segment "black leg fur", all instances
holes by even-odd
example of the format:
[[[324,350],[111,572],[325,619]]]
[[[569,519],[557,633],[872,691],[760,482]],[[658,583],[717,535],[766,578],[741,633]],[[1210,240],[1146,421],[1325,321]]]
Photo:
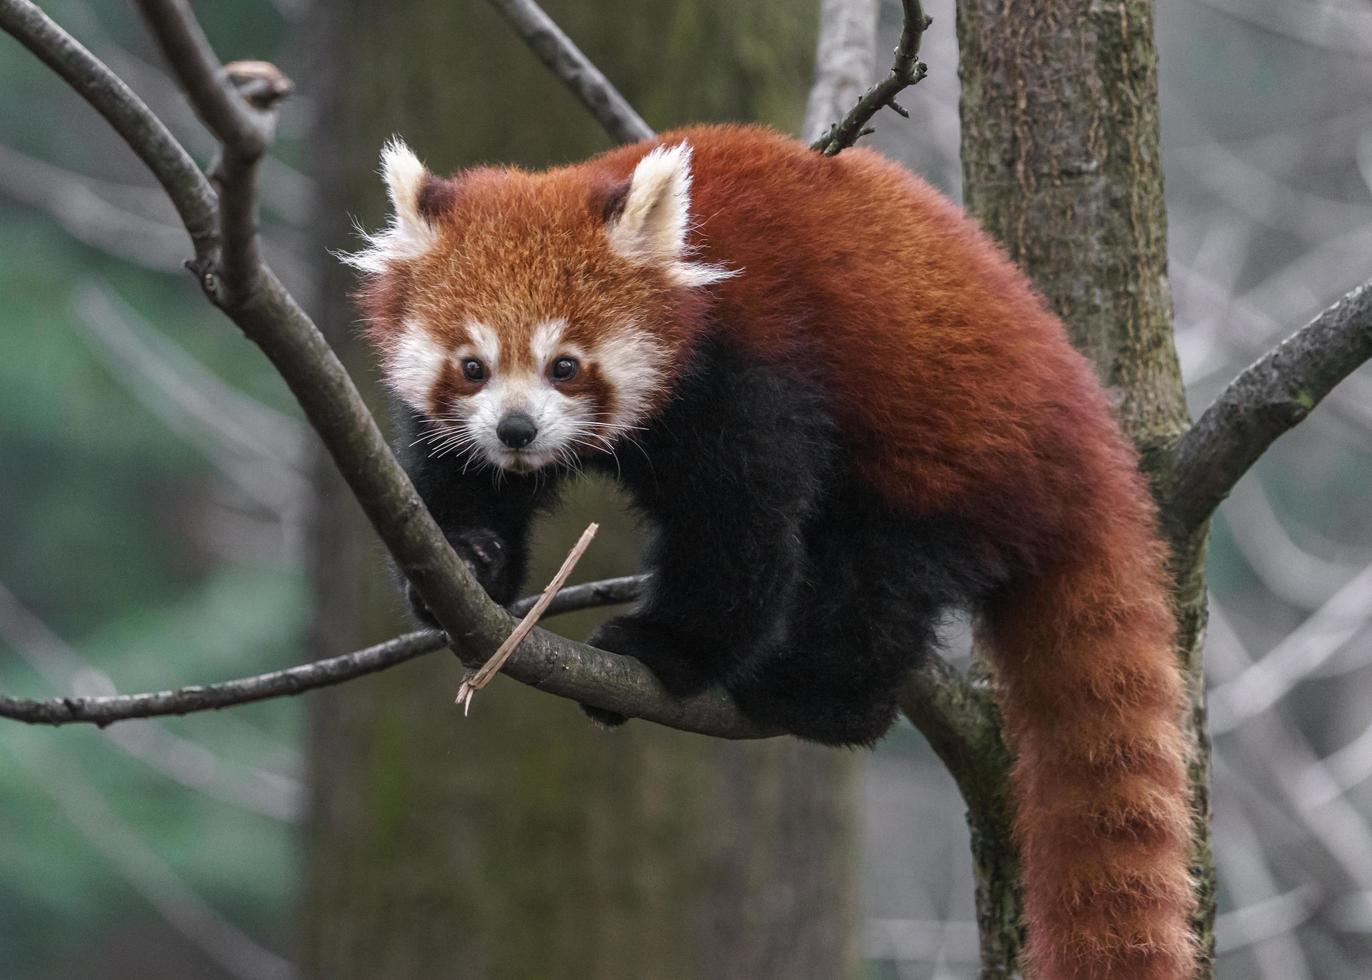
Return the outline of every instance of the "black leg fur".
[[[720,681],[753,650],[775,644],[783,636],[806,559],[802,533],[831,474],[836,436],[815,389],[720,348],[698,353],[687,376],[678,383],[672,402],[639,441],[641,453],[629,446],[620,452],[618,474],[654,527],[645,562],[653,573],[651,590],[635,612],[608,622],[587,641],[596,646],[643,659],[672,694],[689,695]]]
[[[667,410],[641,441],[644,454],[625,450],[622,478],[657,530],[646,558],[653,575],[651,592],[636,612],[607,623],[589,642],[643,659],[670,691],[682,696],[722,680],[749,716],[814,741],[830,744],[870,744],[882,736],[895,717],[897,691],[906,672],[935,641],[936,628],[947,611],[989,593],[1004,577],[991,551],[948,522],[917,522],[894,513],[853,475],[848,455],[814,385],[747,360],[718,344],[699,353]],[[596,719],[613,723],[621,718],[594,711]]]
[[[913,520],[894,514],[868,491],[851,486],[829,498],[824,514],[807,529],[807,577],[786,640],[741,663],[725,682],[744,712],[761,723],[778,726],[808,740],[837,745],[871,745],[885,734],[897,715],[897,693],[907,672],[937,644],[937,628],[947,612],[967,605],[995,588],[1004,578],[993,560],[953,523]]]

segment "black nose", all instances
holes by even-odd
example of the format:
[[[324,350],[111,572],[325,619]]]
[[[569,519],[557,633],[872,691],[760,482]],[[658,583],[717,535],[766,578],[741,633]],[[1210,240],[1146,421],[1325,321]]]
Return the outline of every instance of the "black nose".
[[[519,412],[513,412],[505,416],[498,424],[496,433],[501,442],[509,448],[518,450],[523,448],[533,441],[537,433],[537,427],[534,421],[529,415]]]

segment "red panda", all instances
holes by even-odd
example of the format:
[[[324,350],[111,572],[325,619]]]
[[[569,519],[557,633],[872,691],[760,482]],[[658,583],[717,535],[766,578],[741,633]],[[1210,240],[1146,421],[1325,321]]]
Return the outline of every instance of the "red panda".
[[[1045,980],[1183,980],[1194,972],[1186,742],[1179,725],[1183,697],[1165,567],[1151,500],[1098,381],[1023,274],[956,206],[896,164],[861,148],[826,157],[763,127],[692,127],[543,173],[491,167],[435,177],[398,141],[382,154],[394,215],[350,261],[364,273],[360,301],[388,383],[402,401],[400,450],[422,496],[492,596],[507,603],[521,586],[531,515],[552,502],[560,476],[595,467],[621,479],[655,530],[647,555],[652,584],[639,609],[607,624],[588,642],[640,658],[678,695],[723,683],[747,714],[824,744],[872,744],[893,722],[899,681],[932,642],[940,615],[970,607],[994,661],[1006,732],[1017,759],[1012,776],[1023,875],[1029,975]],[[625,720],[585,706],[607,724]]]

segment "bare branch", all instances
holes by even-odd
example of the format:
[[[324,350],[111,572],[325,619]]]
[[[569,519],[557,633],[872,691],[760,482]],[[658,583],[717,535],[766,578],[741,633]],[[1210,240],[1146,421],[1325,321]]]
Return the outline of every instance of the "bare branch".
[[[514,27],[537,57],[569,87],[612,138],[621,143],[630,143],[652,138],[655,132],[534,0],[490,0]]]
[[[431,629],[401,635],[381,644],[314,663],[211,685],[186,687],[170,691],[99,697],[69,697],[40,700],[0,697],[0,716],[27,723],[57,725],[88,723],[103,727],[117,721],[168,715],[183,715],[305,693],[392,667],[446,647],[445,635]],[[633,601],[643,589],[648,577],[640,575],[609,579],[563,588],[549,604],[545,616]],[[515,615],[525,615],[540,598],[535,594],[519,600],[510,607]]]
[[[400,569],[413,584],[467,666],[481,666],[516,625],[508,613],[493,604],[451,548],[393,455],[363,400],[326,340],[269,268],[261,264],[246,281],[250,288],[223,292],[217,289],[217,254],[201,254],[197,263],[206,292],[263,351],[285,380]],[[718,688],[689,699],[673,699],[641,661],[595,650],[537,629],[508,663],[504,673],[541,690],[608,710],[678,728],[730,738],[766,737],[780,732],[761,729],[743,716],[726,692]],[[0,24],[22,36],[25,43],[52,58],[74,43],[26,0],[0,0]],[[54,723],[92,706],[79,704],[55,711],[41,703],[0,703],[9,715]],[[82,60],[75,72],[78,91],[87,94],[89,76],[111,77],[108,69],[81,48]],[[189,17],[184,4],[146,2],[155,16]],[[372,665],[363,670],[335,661],[314,671],[344,671],[332,682],[380,668]],[[187,73],[210,71],[200,53],[175,66]],[[179,703],[171,691],[150,696],[154,706],[166,712]],[[369,662],[415,652],[401,643],[402,651],[372,649]],[[273,681],[289,691],[303,678],[287,672]],[[150,139],[137,131],[132,138]]]
[[[556,594],[543,615],[547,617],[574,611],[632,602],[640,597],[650,577],[646,573],[596,581],[563,588]],[[510,612],[516,616],[525,616],[539,599],[538,595],[531,595],[516,601],[510,607]]]
[[[121,720],[169,715],[182,715],[292,695],[339,683],[384,669],[444,647],[444,635],[435,631],[422,631],[403,635],[369,648],[318,662],[213,685],[185,687],[173,690],[138,694],[89,697],[69,697],[41,700],[0,697],[0,716],[32,724],[61,725],[75,723],[91,723],[101,727]]]
[[[812,148],[830,157],[855,144],[862,136],[873,131],[867,125],[879,110],[888,106],[904,117],[909,114],[894,100],[904,89],[919,82],[927,72],[927,66],[917,58],[923,34],[932,21],[924,14],[920,0],[902,0],[904,21],[890,74],[864,93],[847,115],[832,125],[827,133],[811,144]]]
[[[823,137],[831,120],[841,117],[845,107],[858,101],[866,85],[875,72],[876,37],[880,5],[878,0],[821,0],[815,62],[815,78],[807,98],[805,118],[801,128],[801,137],[812,141]]]
[[[925,737],[953,776],[970,808],[984,812],[1003,811],[1011,756],[1002,739],[998,713],[991,691],[964,677],[942,657],[931,651],[909,675],[900,697],[901,711]]]
[[[1241,373],[1183,436],[1176,449],[1173,481],[1160,510],[1174,541],[1187,537],[1206,521],[1238,480],[1278,437],[1302,421],[1338,383],[1372,357],[1372,281],[1359,286]]]
[[[197,255],[212,253],[218,246],[217,208],[213,191],[191,158],[162,123],[124,82],[28,0],[0,0],[0,28],[13,36],[54,71],[103,116],[148,167],[169,196],[192,239]]]
[[[150,720],[137,720],[133,724],[101,732],[110,745],[181,785],[238,808],[284,821],[296,819],[304,796],[299,779],[224,757],[207,746],[176,734]],[[111,693],[116,689],[108,675],[70,646],[0,583],[0,635],[32,669],[56,688],[87,694]]]

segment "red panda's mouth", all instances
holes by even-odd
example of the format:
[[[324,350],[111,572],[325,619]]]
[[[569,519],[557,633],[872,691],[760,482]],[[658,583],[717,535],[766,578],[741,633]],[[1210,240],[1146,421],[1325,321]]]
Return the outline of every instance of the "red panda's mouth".
[[[502,450],[497,465],[502,469],[521,474],[529,473],[542,468],[552,462],[553,456],[541,451],[517,450]]]

